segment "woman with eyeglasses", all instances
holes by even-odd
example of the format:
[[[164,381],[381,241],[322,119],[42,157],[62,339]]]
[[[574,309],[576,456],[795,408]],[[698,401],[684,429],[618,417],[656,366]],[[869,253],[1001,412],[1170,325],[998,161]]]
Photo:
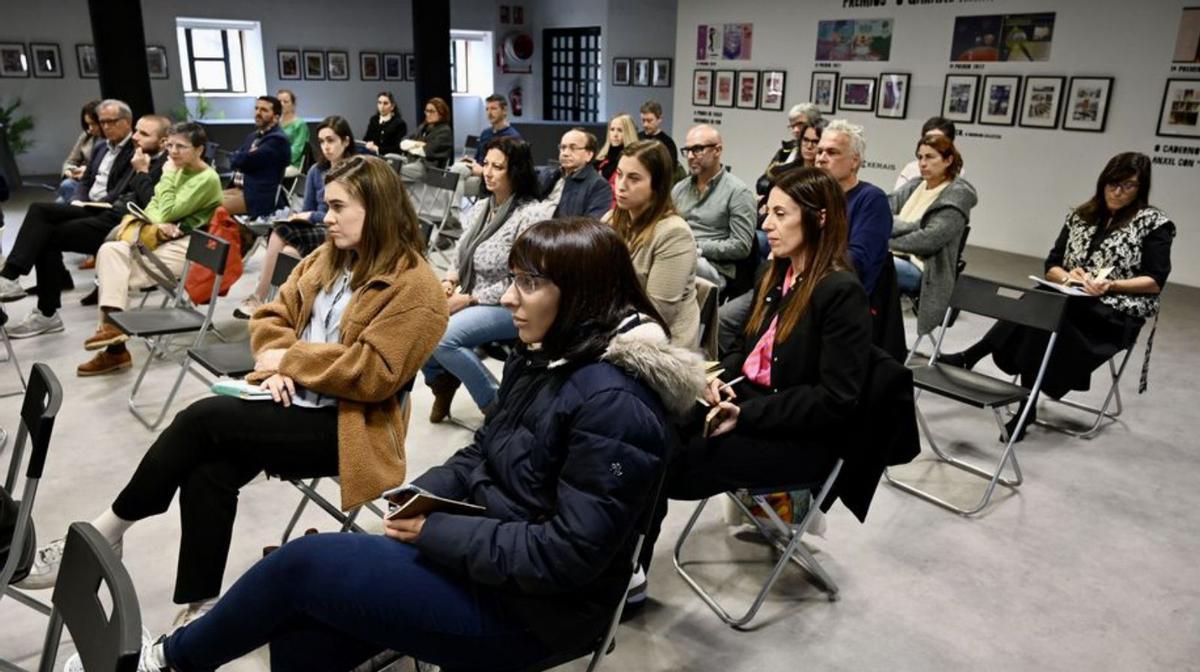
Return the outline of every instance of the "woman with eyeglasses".
[[[450,125],[450,109],[447,103],[439,97],[434,97],[427,102],[424,109],[424,120],[412,134],[399,144],[406,162],[400,168],[400,175],[407,185],[419,180],[424,176],[426,166],[444,168],[452,158],[454,148],[452,129]]]
[[[793,106],[788,113],[788,129],[790,138],[783,142],[756,183],[756,192],[761,198],[760,205],[764,205],[773,183],[784,171],[791,168],[815,165],[816,149],[825,123],[819,110],[813,103],[803,103]]]
[[[1130,152],[1115,155],[1099,175],[1092,198],[1070,212],[1044,264],[1046,281],[1075,287],[1089,296],[1071,299],[1040,389],[1056,400],[1072,390],[1089,390],[1092,372],[1122,350],[1133,347],[1145,321],[1158,315],[1159,297],[1171,270],[1170,250],[1177,228],[1165,213],[1150,204],[1151,159],[1142,153]],[[971,368],[990,353],[998,368],[1011,375],[1020,375],[1022,386],[1031,387],[1039,370],[1049,334],[999,321],[981,340],[964,351],[939,356],[940,363]],[[1146,350],[1139,393],[1145,389],[1153,329]],[[1023,430],[1036,419],[1036,398]],[[1007,427],[1011,436],[1021,414],[1019,410]]]
[[[148,450],[128,483],[92,525],[119,551],[126,531],[138,521],[166,512],[179,493],[181,539],[173,602],[182,606],[174,625],[184,625],[207,611],[220,593],[237,510],[239,490],[263,472],[288,479],[339,475],[342,509],[350,510],[405,482],[404,449],[408,412],[404,391],[440,337],[448,316],[436,277],[424,259],[417,219],[398,177],[382,159],[357,155],[330,168],[325,184],[327,242],[300,264],[273,301],[257,311],[249,326],[256,370],[246,379],[271,396],[258,401],[222,395],[201,399],[179,413]],[[54,585],[62,555],[62,539],[40,549],[26,586],[42,588]],[[174,669],[213,669],[216,665],[191,664]],[[237,636],[220,637],[227,644],[242,640]]]
[[[672,441],[671,417],[689,409],[704,386],[702,361],[687,351],[669,346],[666,331],[637,280],[623,243],[611,228],[586,218],[537,223],[516,240],[504,268],[514,279],[501,298],[520,339],[507,364],[496,409],[471,443],[388,498],[398,500],[423,492],[480,506],[476,516],[443,511],[386,520],[385,535],[327,534],[304,536],[283,546],[252,567],[206,615],[143,649],[142,670],[211,670],[269,643],[272,670],[349,670],[386,649],[450,670],[543,669],[553,656],[595,646],[629,584],[632,556]]]
[[[510,341],[517,338],[517,330],[500,300],[508,285],[507,259],[514,240],[534,223],[551,217],[557,204],[537,201],[538,186],[529,145],[518,139],[503,136],[487,143],[483,169],[483,179],[489,193],[466,212],[463,218],[464,232],[457,248],[457,262],[442,281],[451,320],[438,346],[422,370],[426,384],[432,388],[434,398],[429,421],[437,424],[449,416],[450,406],[459,385],[465,385],[475,404],[485,415],[494,403],[499,384],[475,351],[476,347],[490,343]]]

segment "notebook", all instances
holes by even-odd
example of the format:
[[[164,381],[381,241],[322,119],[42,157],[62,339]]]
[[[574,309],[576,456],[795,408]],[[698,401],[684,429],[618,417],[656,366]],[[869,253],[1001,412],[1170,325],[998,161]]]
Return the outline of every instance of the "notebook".
[[[413,485],[405,485],[382,493],[382,497],[389,502],[389,510],[385,519],[410,518],[437,512],[442,512],[463,515],[483,515],[485,507],[456,500],[440,497]]]
[[[211,387],[212,392],[219,395],[229,396],[249,401],[273,400],[271,392],[262,388],[257,384],[249,382],[243,379],[233,379],[227,378],[217,380]]]

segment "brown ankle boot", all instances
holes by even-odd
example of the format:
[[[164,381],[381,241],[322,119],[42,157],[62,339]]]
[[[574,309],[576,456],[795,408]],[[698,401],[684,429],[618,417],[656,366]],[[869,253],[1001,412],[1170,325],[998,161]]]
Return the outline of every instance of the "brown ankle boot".
[[[458,379],[448,373],[442,373],[429,383],[434,396],[433,402],[430,413],[430,422],[436,424],[448,417],[454,396],[461,383]]]

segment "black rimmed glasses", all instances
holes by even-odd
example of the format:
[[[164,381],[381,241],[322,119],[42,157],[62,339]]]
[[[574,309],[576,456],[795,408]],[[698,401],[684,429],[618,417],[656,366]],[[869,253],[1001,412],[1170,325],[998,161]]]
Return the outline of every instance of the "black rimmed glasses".
[[[694,155],[698,155],[707,150],[719,146],[715,143],[704,144],[681,147],[680,152],[685,158]]]

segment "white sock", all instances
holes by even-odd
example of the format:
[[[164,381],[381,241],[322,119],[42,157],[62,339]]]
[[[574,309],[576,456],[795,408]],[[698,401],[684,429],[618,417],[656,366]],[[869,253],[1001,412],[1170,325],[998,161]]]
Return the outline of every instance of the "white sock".
[[[149,663],[156,668],[164,670],[168,670],[168,664],[165,657],[165,648],[163,643],[157,643],[151,646],[147,655],[148,660],[144,662]]]
[[[208,599],[189,603],[189,610],[197,614],[205,614],[214,606],[218,598],[210,598]]]
[[[133,525],[133,521],[127,521],[117,516],[110,508],[104,512],[91,523],[106,540],[112,545],[114,545],[121,541],[124,534],[129,527]]]

